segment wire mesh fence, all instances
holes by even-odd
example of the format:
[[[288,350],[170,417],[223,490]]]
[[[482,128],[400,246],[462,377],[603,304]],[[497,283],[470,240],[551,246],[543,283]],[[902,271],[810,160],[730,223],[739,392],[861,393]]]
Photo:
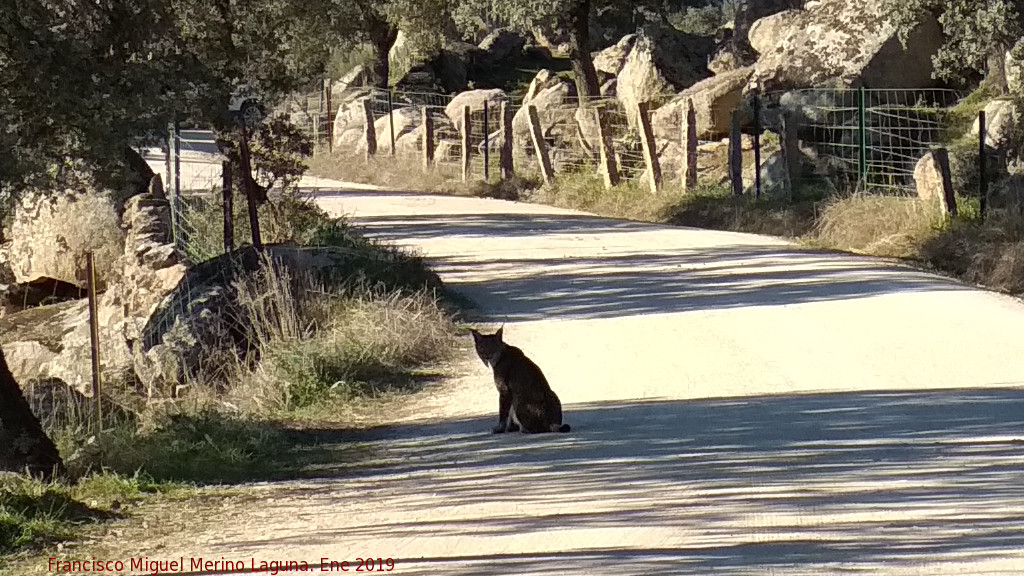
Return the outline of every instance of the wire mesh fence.
[[[896,90],[865,89],[853,90],[804,89],[778,95],[778,107],[795,113],[800,141],[817,156],[818,162],[833,180],[842,185],[880,193],[906,193],[914,190],[914,170],[919,160],[934,147],[941,144],[946,137],[948,111],[960,98],[959,92],[942,89]]]
[[[800,149],[811,169],[793,177],[829,181],[839,189],[853,188],[888,194],[906,194],[914,191],[914,169],[921,157],[945,140],[948,112],[961,96],[956,91],[936,89],[908,90],[809,89],[762,95],[756,104],[740,98],[697,99],[699,179],[716,182],[723,179],[731,115],[739,113],[743,143],[740,155],[744,185],[749,188],[766,176],[765,170],[777,171],[772,154],[780,155],[780,112],[793,112]],[[361,99],[369,99],[378,153],[410,157],[424,156],[423,117],[430,114],[434,128],[434,169],[458,179],[466,172],[472,179],[494,178],[499,172],[499,153],[501,144],[500,105],[504,100],[511,109],[514,171],[519,176],[539,177],[541,164],[531,135],[526,103],[536,107],[543,140],[554,173],[601,172],[598,119],[569,92],[548,92],[527,102],[512,102],[499,91],[478,90],[456,95],[427,94],[364,88],[336,95],[337,108],[311,113],[308,133],[317,140],[317,149],[366,155],[366,124],[358,109]],[[587,107],[601,109],[603,126],[612,147],[615,168],[624,181],[643,182],[649,172],[643,151],[642,127],[636,110],[628,109],[621,99],[603,97],[588,100]],[[653,100],[666,103],[645,113],[654,135],[653,145],[664,181],[678,180],[682,139],[678,113],[666,114],[667,108],[683,109],[680,96],[665,94]],[[461,130],[464,105],[470,106],[469,134]],[[483,114],[483,101],[488,102],[488,115]],[[468,159],[462,154],[465,143],[469,151]]]

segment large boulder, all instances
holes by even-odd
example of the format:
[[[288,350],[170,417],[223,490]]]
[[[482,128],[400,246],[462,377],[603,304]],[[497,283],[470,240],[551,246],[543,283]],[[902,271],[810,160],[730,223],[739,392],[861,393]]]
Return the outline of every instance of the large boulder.
[[[751,25],[748,31],[748,42],[752,49],[759,54],[767,54],[781,44],[783,40],[794,28],[799,23],[803,10],[786,10],[757,20]]]
[[[371,81],[368,67],[361,64],[355,66],[345,74],[338,80],[331,85],[332,96],[336,98],[352,90],[367,87]]]
[[[541,69],[532,80],[522,100],[524,106],[532,101],[542,92],[563,82],[554,72],[548,69]]]
[[[562,28],[551,26],[538,26],[533,28],[532,33],[535,44],[546,49],[551,53],[564,54],[568,52],[568,31]]]
[[[593,53],[593,62],[597,72],[612,77],[616,77],[622,69],[626,61],[627,57],[633,48],[637,38],[637,34],[628,34],[620,39],[617,43],[602,50]]]
[[[511,102],[509,97],[502,89],[479,89],[458,93],[445,108],[446,115],[458,130],[462,130],[463,109],[466,105],[470,107],[472,122],[478,120],[482,121],[484,103],[487,102],[489,120],[491,127],[496,127],[500,116],[501,104]]]
[[[920,88],[934,86],[932,55],[945,43],[941,28],[933,16],[924,13],[907,39],[907,48],[901,45],[895,22],[889,17],[886,0],[869,0],[853,3],[842,0],[823,0],[813,8],[782,19],[791,18],[778,31],[778,39],[770,49],[766,48],[767,40],[757,39],[755,47],[763,51],[755,67],[755,76],[763,90],[769,91],[816,86],[835,81],[845,86],[862,85],[869,88]]]
[[[753,71],[753,67],[747,67],[708,78],[697,83],[681,92],[667,104],[657,109],[652,116],[652,126],[657,138],[669,140],[680,140],[682,115],[686,110],[688,100],[693,102],[697,123],[698,139],[713,139],[722,137],[728,134],[731,123],[731,114],[741,103],[743,91]]]
[[[347,101],[340,104],[336,113],[333,126],[334,146],[340,148],[353,145],[358,141],[358,137],[364,130],[366,125],[365,104],[366,100],[372,99],[371,90],[364,90],[357,94],[353,94]]]
[[[913,175],[917,196],[923,200],[928,201],[932,201],[936,199],[941,199],[944,195],[941,171],[937,161],[931,152],[928,152],[916,163]]]
[[[450,141],[459,142],[459,131],[442,109],[436,108],[427,108],[433,121],[434,137],[434,142]],[[405,133],[400,137],[396,137],[396,148],[398,153],[405,155],[413,154],[422,150],[422,142],[424,126],[421,119],[413,130]],[[443,158],[437,152],[438,148],[435,143],[435,158]]]
[[[1012,100],[994,100],[985,105],[986,127],[986,145],[997,150],[1008,150],[1015,149],[1024,144],[1024,107],[1020,102]],[[980,134],[980,119],[976,118],[972,126],[972,134],[976,136]]]
[[[525,39],[517,33],[507,29],[497,29],[488,34],[478,45],[479,49],[483,52],[480,63],[481,67],[492,67],[501,66],[517,59],[521,55],[526,43]]]
[[[130,198],[126,204],[123,220],[125,231],[124,250],[117,263],[120,267],[120,280],[100,296],[97,308],[100,355],[105,375],[132,380],[135,376],[132,347],[150,316],[165,294],[176,288],[185,274],[186,259],[171,242],[170,206],[164,195],[160,178],[155,176],[149,192]],[[12,372],[19,381],[56,378],[82,394],[91,394],[91,341],[88,302],[82,299],[32,309],[6,316],[0,323],[4,350]]]
[[[250,245],[190,267],[176,288],[164,296],[143,330],[135,349],[136,369],[149,389],[166,390],[192,381],[200,372],[210,385],[230,375],[232,368],[253,358],[254,344],[260,342],[256,315],[261,304],[255,302],[270,283],[292,282],[289,294],[301,294],[305,282],[334,287],[366,281],[370,286],[379,283],[394,285],[395,280],[438,289],[442,284],[436,275],[412,263],[406,269],[396,253],[394,260],[381,262],[381,255],[344,247],[310,247],[287,244],[269,244],[260,252]],[[274,270],[275,278],[267,277],[268,267]]]
[[[378,152],[391,153],[391,130],[394,130],[396,151],[398,147],[398,141],[418,128],[422,121],[422,113],[419,107],[394,107],[391,114],[385,114],[375,121],[374,126]],[[364,152],[366,148],[365,139],[357,147],[357,151]]]
[[[122,252],[124,239],[120,226],[116,194],[108,190],[93,189],[82,192],[67,190],[56,194],[34,191],[24,193],[15,207],[10,226],[9,240],[0,249],[0,261],[5,262],[13,274],[15,283],[27,283],[42,278],[49,278],[83,287],[86,283],[86,255],[90,250],[94,254],[98,287],[102,290],[118,277],[115,262]]]
[[[710,75],[707,69],[707,57],[713,49],[713,42],[677,32],[669,32],[658,29],[638,33],[617,76],[616,95],[624,106],[630,127],[637,127],[636,114],[637,105],[642,102],[660,103],[680,89],[685,88]]]
[[[569,81],[559,80],[558,82],[542,90],[526,102],[513,116],[513,139],[517,147],[532,147],[528,109],[526,103],[536,107],[544,138],[558,144],[571,141],[575,131],[574,113],[577,107],[575,85]]]

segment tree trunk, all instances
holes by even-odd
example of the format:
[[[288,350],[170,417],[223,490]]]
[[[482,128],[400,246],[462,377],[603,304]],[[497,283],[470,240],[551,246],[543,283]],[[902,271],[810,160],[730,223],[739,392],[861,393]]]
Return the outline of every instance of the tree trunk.
[[[240,130],[239,164],[242,180],[242,187],[247,200],[247,205],[250,225],[252,244],[257,250],[262,251],[263,247],[258,211],[258,207],[268,200],[266,191],[254,179],[252,175],[252,167],[249,146],[249,132],[243,125]]]
[[[7,363],[1,348],[0,350],[0,471],[21,472],[27,471],[35,476],[63,476],[65,472],[64,464],[54,443],[46,434],[38,419],[32,411]]]
[[[397,39],[398,29],[384,18],[372,15],[369,19],[368,34],[373,53],[369,73],[371,86],[386,90],[389,86],[389,53]]]
[[[744,50],[744,45],[747,41],[749,29],[751,24],[749,11],[750,7],[748,1],[739,1],[734,4],[734,17],[732,37],[730,42],[732,54],[736,57],[738,62],[742,58]]]
[[[589,17],[591,6],[591,0],[582,0],[576,4],[568,15],[569,41],[569,57],[571,61],[575,79],[580,106],[586,105],[591,98],[596,98],[600,96],[600,88],[596,70],[590,52],[591,47],[589,25]]]
[[[995,46],[987,58],[986,67],[986,79],[990,86],[998,90],[999,95],[1006,95],[1009,89],[1006,71],[1006,54],[1009,48],[1008,45],[1000,43]]]

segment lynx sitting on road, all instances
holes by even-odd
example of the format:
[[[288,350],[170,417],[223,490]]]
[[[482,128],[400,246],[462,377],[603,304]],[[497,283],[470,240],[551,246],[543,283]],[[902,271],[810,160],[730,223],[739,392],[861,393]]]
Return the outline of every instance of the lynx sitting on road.
[[[558,432],[570,432],[570,425],[562,423],[562,413],[560,400],[550,387],[540,368],[518,348],[507,344],[502,340],[503,328],[499,328],[495,334],[485,335],[471,328],[477,354],[483,362],[493,370],[495,384],[499,393],[499,424],[493,429],[494,433],[521,431],[527,433]]]

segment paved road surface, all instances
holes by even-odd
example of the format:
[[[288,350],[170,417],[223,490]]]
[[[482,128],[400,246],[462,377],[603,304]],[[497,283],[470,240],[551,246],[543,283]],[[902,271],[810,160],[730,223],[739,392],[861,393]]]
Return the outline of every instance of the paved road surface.
[[[389,466],[340,479],[291,484],[270,490],[260,503],[226,511],[159,550],[159,556],[321,561],[371,556],[401,559],[393,574],[501,575],[906,574],[1024,574],[1024,304],[882,261],[812,252],[765,237],[620,222],[548,207],[487,200],[362,191],[325,193],[320,202],[329,211],[350,214],[377,236],[422,249],[448,284],[474,299],[493,324],[506,322],[506,338],[540,363],[563,401],[573,433],[551,435],[490,435],[498,400],[485,368],[467,352],[457,377],[417,405],[419,418],[383,431],[377,444]]]

